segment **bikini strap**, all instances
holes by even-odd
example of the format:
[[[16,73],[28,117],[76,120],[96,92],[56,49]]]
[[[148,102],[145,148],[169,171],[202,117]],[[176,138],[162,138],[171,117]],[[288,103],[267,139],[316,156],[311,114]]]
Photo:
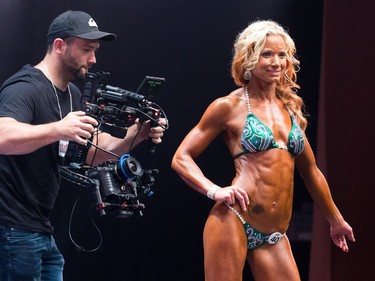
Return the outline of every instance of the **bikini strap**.
[[[244,88],[245,97],[247,106],[248,113],[252,113],[251,108],[249,95],[247,87],[247,85],[245,85]]]

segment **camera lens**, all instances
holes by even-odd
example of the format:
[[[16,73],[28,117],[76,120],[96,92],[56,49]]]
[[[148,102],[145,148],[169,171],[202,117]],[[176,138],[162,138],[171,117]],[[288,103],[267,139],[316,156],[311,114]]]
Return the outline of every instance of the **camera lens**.
[[[120,173],[126,177],[127,179],[131,178],[131,179],[142,175],[143,171],[139,162],[133,157],[128,154],[122,155],[118,163],[118,166],[119,170],[123,173]],[[117,171],[119,176],[120,175],[119,171]]]

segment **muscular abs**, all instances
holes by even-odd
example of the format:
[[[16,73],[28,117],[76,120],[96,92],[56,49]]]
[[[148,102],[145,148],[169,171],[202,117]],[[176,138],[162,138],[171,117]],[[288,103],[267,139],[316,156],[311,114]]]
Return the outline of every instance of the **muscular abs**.
[[[271,233],[275,231],[285,232],[289,224],[292,210],[293,194],[293,179],[294,169],[294,158],[288,152],[280,150],[271,150],[254,154],[249,154],[241,156],[235,160],[236,173],[237,175],[233,181],[233,183],[245,189],[248,193],[250,200],[250,204],[247,213],[243,212],[243,216],[246,221],[254,227],[263,232],[267,233]]]

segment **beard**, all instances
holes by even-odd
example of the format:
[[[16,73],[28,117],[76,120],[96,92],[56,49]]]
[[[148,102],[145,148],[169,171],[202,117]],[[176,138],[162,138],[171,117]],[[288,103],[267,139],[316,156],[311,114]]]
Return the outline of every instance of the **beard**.
[[[88,67],[85,65],[78,65],[73,62],[69,62],[71,63],[65,61],[64,64],[64,72],[69,75],[70,80],[76,80],[80,81],[85,79]]]
[[[76,80],[80,81],[85,79],[89,66],[87,65],[82,65],[77,63],[77,59],[73,57],[68,48],[68,50],[62,57],[62,63],[64,70],[65,73],[71,77],[69,77],[70,79],[68,80]]]
[[[85,79],[87,71],[86,72],[87,67],[85,66],[80,66],[79,68],[74,71],[72,72],[74,73],[72,73],[75,80],[81,81]],[[82,71],[82,69],[85,69],[85,71]]]

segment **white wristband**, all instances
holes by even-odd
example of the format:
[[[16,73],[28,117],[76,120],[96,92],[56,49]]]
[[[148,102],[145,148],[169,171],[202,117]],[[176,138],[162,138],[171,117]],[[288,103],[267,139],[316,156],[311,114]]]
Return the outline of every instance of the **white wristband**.
[[[215,185],[213,185],[208,189],[207,193],[207,197],[213,200],[215,194],[220,188],[220,187],[214,184]]]

